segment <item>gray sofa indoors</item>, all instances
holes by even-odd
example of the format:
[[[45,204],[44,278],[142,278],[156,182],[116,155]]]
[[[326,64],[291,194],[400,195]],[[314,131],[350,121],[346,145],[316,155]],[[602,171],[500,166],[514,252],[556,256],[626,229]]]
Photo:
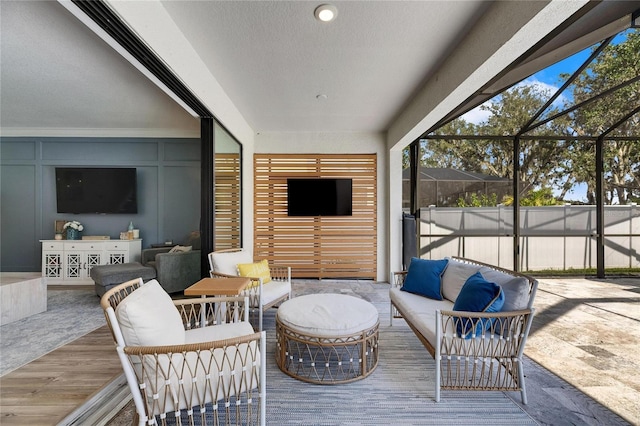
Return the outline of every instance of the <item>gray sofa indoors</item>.
[[[155,269],[157,280],[167,293],[171,293],[180,292],[201,279],[201,261],[200,238],[198,233],[193,233],[183,245],[187,247],[191,247],[191,251],[170,253],[172,247],[156,248],[151,248],[142,250],[141,259],[143,265]]]

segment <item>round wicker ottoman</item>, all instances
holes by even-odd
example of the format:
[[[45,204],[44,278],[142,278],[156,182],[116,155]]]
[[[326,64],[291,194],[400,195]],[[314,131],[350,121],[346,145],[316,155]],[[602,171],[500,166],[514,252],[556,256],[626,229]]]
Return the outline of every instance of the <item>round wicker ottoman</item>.
[[[378,361],[378,329],[379,325],[377,309],[370,303],[360,298],[339,294],[312,294],[293,298],[281,304],[276,315],[276,337],[277,341],[276,360],[278,367],[285,373],[299,380],[319,384],[335,384],[352,382],[366,377],[376,368]]]

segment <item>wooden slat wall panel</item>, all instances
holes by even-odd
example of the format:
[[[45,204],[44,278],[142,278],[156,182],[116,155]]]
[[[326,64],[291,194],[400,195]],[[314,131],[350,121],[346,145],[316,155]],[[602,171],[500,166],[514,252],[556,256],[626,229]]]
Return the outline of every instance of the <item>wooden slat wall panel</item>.
[[[215,220],[215,250],[220,250],[240,247],[240,208],[241,204],[240,199],[240,155],[236,153],[221,153],[215,155],[214,167],[215,191],[215,204],[214,208]]]
[[[377,279],[377,159],[375,154],[309,154],[305,155],[285,154],[255,154],[254,159],[254,259],[259,260],[266,259],[271,263],[292,266],[292,276],[299,278],[358,278]],[[288,217],[287,212],[287,178],[351,178],[353,183],[353,215],[336,217]]]

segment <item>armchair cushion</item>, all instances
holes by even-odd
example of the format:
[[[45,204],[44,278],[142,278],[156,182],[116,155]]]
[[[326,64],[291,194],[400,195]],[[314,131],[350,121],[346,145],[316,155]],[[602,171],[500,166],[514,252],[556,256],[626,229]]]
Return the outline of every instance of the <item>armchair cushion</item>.
[[[212,263],[211,267],[214,272],[237,276],[238,274],[238,270],[237,265],[251,263],[253,262],[251,255],[248,251],[243,249],[231,252],[214,252],[209,255]]]
[[[129,295],[119,303],[115,310],[116,317],[119,323],[125,343],[129,346],[155,346],[185,344],[185,331],[181,317],[171,298],[156,280],[151,280]]]
[[[244,277],[261,278],[263,284],[269,283],[272,280],[268,263],[266,259],[259,262],[253,263],[245,263],[237,265],[238,273],[240,276]]]
[[[408,292],[421,295],[432,299],[439,300],[443,300],[441,289],[441,279],[448,263],[448,259],[438,260],[432,260],[412,258],[409,267],[402,289]]]
[[[185,332],[185,343],[187,344],[230,339],[255,333],[254,332],[253,328],[249,322],[241,321],[238,322],[218,324],[214,326],[192,328]]]
[[[291,283],[288,281],[272,281],[269,285],[263,286],[262,293],[262,299],[263,305],[269,305],[275,301],[291,293]]]

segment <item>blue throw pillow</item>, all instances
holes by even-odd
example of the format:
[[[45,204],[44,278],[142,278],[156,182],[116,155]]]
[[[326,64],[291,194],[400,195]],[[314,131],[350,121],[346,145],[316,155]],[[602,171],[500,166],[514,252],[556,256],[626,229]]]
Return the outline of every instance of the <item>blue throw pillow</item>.
[[[436,260],[432,260],[412,258],[401,290],[420,295],[437,300],[443,300],[441,289],[441,278],[448,263],[448,259]]]
[[[504,304],[504,293],[499,285],[485,280],[481,273],[477,272],[466,280],[453,306],[453,311],[482,312],[499,312]],[[491,325],[494,319],[488,320],[484,320],[464,318],[455,318],[457,326],[457,333],[462,337],[467,338],[471,338],[474,333],[477,336],[483,334]]]

